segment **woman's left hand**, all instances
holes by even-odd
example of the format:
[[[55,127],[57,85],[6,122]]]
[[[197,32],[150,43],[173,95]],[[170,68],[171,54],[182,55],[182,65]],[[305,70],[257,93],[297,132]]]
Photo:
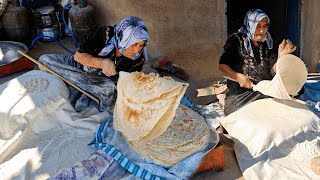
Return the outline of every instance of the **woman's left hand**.
[[[282,55],[289,54],[295,51],[296,50],[296,46],[294,45],[293,44],[288,38],[287,40],[283,40],[281,44],[279,45],[278,52],[278,57],[281,57]]]

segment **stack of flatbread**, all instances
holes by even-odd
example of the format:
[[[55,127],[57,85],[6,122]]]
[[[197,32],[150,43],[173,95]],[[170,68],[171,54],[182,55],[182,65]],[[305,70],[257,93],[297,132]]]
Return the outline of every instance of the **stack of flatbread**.
[[[132,148],[144,156],[152,159],[167,166],[171,166],[177,163],[183,159],[200,150],[208,143],[210,134],[209,129],[204,118],[194,111],[184,106],[179,106],[181,99],[185,92],[188,85],[187,83],[178,82],[169,77],[161,77],[157,74],[145,74],[141,72],[128,73],[126,72],[120,72],[117,88],[118,94],[116,104],[114,110],[114,128],[119,131],[125,136]]]
[[[160,136],[150,141],[133,141],[129,142],[132,148],[139,152],[144,156],[152,159],[159,163],[163,164],[167,166],[172,166],[180,161],[185,158],[201,150],[207,144],[209,140],[210,132],[207,124],[205,120],[201,115],[194,111],[182,105],[179,105],[174,118],[172,122],[165,132]]]

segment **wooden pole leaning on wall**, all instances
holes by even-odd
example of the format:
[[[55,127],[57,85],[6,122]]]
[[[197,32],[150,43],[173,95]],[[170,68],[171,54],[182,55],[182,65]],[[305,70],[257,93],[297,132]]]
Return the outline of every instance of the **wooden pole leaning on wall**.
[[[79,87],[74,84],[61,76],[41,63],[36,60],[30,56],[28,55],[24,52],[20,50],[18,50],[19,53],[30,60],[31,61],[38,65],[38,66],[42,68],[48,72],[58,77],[68,84],[80,91],[82,93],[86,95],[93,100],[99,104],[99,99],[98,99],[90,94],[83,90]]]

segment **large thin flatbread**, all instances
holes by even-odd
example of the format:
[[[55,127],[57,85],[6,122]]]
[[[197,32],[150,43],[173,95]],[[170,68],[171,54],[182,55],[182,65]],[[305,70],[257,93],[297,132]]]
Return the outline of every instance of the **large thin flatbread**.
[[[138,140],[146,136],[148,140],[154,139],[162,134],[170,124],[175,114],[175,110],[179,104],[181,99],[185,92],[188,85],[187,83],[178,82],[168,77],[163,78],[156,74],[146,74],[139,72],[130,73],[124,72],[120,72],[117,88],[118,94],[116,104],[114,110],[114,128],[122,133],[126,137],[128,141]]]
[[[122,90],[125,95],[128,99],[133,100],[137,103],[144,103],[160,97],[166,93],[171,92],[175,89],[183,85],[189,86],[185,83],[178,82],[169,77],[165,76],[166,77],[161,77],[160,78],[158,74],[151,73],[147,75],[142,72],[126,73],[128,72],[120,72],[120,77],[118,82],[118,84],[120,80],[120,85],[121,87],[125,87],[127,88],[122,88]]]
[[[176,110],[183,95],[186,90],[187,86],[182,86],[180,90],[180,92],[177,96],[176,99],[179,99],[178,103],[175,99],[175,103],[171,103],[170,107],[168,108],[167,113],[162,116],[154,127],[147,135],[140,139],[146,141],[147,141],[151,140],[159,136],[166,131],[166,130],[172,121],[173,117],[174,118],[176,111]]]
[[[271,81],[267,80],[262,81],[253,87],[253,90],[261,92],[261,93],[275,98],[282,99],[291,99],[290,95],[296,95],[300,91],[307,79],[308,72],[305,65],[302,60],[298,57],[291,54],[287,54],[280,57],[277,62],[276,70],[276,74]]]
[[[162,135],[154,139],[149,141],[145,141],[141,140],[128,142],[132,148],[141,154],[145,157],[152,159],[157,162],[167,166],[172,166],[177,163],[189,156],[199,151],[206,146],[209,140],[210,135],[210,131],[208,126],[205,120],[201,115],[194,111],[180,104],[177,109],[176,114],[173,120],[170,125]]]

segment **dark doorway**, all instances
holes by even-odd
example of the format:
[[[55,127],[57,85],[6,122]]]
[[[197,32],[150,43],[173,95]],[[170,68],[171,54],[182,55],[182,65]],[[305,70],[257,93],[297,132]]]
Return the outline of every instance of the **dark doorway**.
[[[247,11],[254,8],[257,8],[261,9],[267,13],[271,21],[269,31],[273,38],[274,42],[274,48],[278,48],[279,43],[286,38],[290,39],[297,47],[297,49],[294,54],[299,56],[300,38],[300,6],[301,0],[227,0],[227,13],[226,11],[227,19],[227,31],[228,35],[238,31],[239,28],[242,27],[244,17]]]

